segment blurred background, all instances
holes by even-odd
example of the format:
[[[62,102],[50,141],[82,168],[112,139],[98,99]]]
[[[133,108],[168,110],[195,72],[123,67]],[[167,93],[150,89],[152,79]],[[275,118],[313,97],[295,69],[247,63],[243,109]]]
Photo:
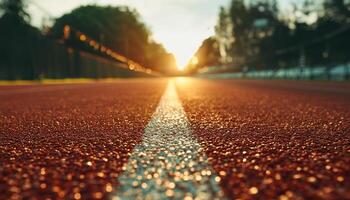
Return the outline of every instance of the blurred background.
[[[350,79],[350,0],[231,0],[212,2],[195,0],[187,1],[170,1],[161,3],[157,0],[141,3],[123,1],[123,6],[111,1],[102,1],[102,3],[79,1],[64,9],[57,5],[63,5],[65,1],[49,1],[57,4],[51,4],[38,0],[0,0],[0,80],[33,80],[79,78],[91,78],[96,79],[105,78],[128,77],[167,76],[187,75],[217,78],[259,78],[345,80]],[[147,9],[157,13],[163,9],[163,14],[151,17],[144,13]],[[192,24],[188,22],[193,14],[199,19]],[[162,25],[163,29],[157,28],[157,23]],[[173,13],[165,9],[174,9]],[[37,13],[41,13],[39,21]],[[152,24],[151,29],[148,24]]]

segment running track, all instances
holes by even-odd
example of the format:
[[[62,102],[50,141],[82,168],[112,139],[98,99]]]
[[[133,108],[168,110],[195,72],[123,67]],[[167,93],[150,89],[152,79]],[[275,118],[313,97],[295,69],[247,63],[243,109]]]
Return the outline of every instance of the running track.
[[[120,80],[110,83],[52,85],[0,86],[0,199],[167,199],[350,199],[350,83],[294,82],[290,81],[207,80],[190,78],[172,79],[142,79]]]

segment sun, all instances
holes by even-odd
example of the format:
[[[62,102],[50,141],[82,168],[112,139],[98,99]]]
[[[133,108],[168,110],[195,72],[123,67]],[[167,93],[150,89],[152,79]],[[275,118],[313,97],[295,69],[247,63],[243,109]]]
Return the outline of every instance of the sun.
[[[177,69],[180,71],[186,70],[185,69],[188,63],[189,59],[187,55],[183,54],[181,55],[178,54],[176,55],[175,56],[177,64]]]
[[[173,54],[176,60],[177,68],[178,71],[184,71],[190,62],[196,52],[202,43],[202,39],[195,34],[185,35],[173,35],[171,34],[166,37],[160,37],[159,35],[155,35],[154,39],[155,38],[163,43],[165,48],[169,51],[168,52]]]

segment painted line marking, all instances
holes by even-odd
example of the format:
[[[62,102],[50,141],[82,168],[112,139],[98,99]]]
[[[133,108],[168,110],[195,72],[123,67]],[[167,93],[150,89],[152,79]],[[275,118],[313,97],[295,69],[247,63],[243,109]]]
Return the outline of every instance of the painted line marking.
[[[203,150],[198,142],[192,135],[187,117],[179,99],[173,81],[170,81],[166,90],[161,99],[157,108],[145,130],[142,143],[136,147],[131,155],[127,164],[123,167],[124,171],[120,176],[118,180],[120,184],[112,198],[113,200],[126,199],[225,199],[224,194],[218,184],[220,179],[211,167]]]

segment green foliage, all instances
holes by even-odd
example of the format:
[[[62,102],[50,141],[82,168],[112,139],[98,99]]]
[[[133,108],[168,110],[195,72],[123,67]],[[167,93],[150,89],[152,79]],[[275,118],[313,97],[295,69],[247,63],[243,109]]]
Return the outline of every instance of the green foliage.
[[[23,0],[2,0],[0,3],[0,9],[6,14],[4,15],[8,15],[24,20],[28,20],[29,18],[29,17],[28,13],[24,10],[25,5]]]
[[[343,23],[350,22],[348,21],[350,18],[350,1],[348,0],[325,0],[324,5],[324,6],[326,13],[326,17],[330,18],[336,21]]]
[[[235,65],[242,66],[254,63],[256,68],[263,68],[272,63],[267,62],[279,44],[276,40],[278,40],[278,36],[284,29],[284,25],[278,21],[276,12],[277,7],[275,1],[270,3],[267,1],[256,1],[254,4],[246,5],[243,0],[233,0],[230,6],[229,13],[232,25],[232,37],[234,38],[231,51],[232,57],[232,62]]]
[[[220,11],[216,28],[216,35],[215,39],[218,43],[220,51],[219,55],[221,64],[231,66],[235,69],[243,70],[248,68],[257,70],[264,69],[271,69],[301,66],[303,56],[308,66],[325,65],[323,64],[331,65],[337,63],[342,63],[350,61],[347,55],[350,51],[350,40],[348,36],[350,33],[350,0],[330,0],[316,1],[306,0],[294,5],[294,11],[291,13],[283,13],[278,10],[277,0],[253,0],[249,1],[241,0],[232,0],[231,5],[227,8],[221,8]],[[317,14],[317,20],[312,22],[309,21],[310,16]]]
[[[175,60],[173,56],[167,53],[162,46],[151,39],[151,34],[149,30],[141,20],[139,14],[134,10],[130,9],[127,7],[114,7],[108,6],[106,7],[91,5],[77,8],[70,13],[64,15],[56,20],[56,22],[52,28],[52,33],[54,37],[61,38],[63,34],[63,29],[65,25],[69,25],[74,28],[82,32],[100,43],[145,66],[163,72],[169,72],[175,69]]]
[[[36,50],[37,43],[42,39],[41,35],[39,30],[29,25],[27,21],[28,16],[24,10],[24,5],[22,1],[16,0],[3,0],[0,5],[4,12],[0,19],[0,79],[32,79],[36,78],[35,73],[32,67],[34,64],[31,59]]]
[[[191,73],[196,71],[198,69],[203,68],[207,66],[212,66],[219,65],[220,63],[220,58],[219,45],[217,41],[214,37],[210,37],[203,41],[202,45],[199,48],[190,62],[187,66],[186,68],[187,72]]]
[[[46,78],[56,79],[69,78],[98,78],[121,77],[144,76],[142,74],[129,71],[126,64],[122,64],[98,54],[93,48],[88,49],[79,41],[73,41],[68,48],[62,41],[63,27],[68,24],[98,41],[109,47],[119,51],[130,58],[142,64],[146,67],[150,66],[160,71],[172,73],[175,67],[175,60],[173,56],[165,51],[164,47],[150,39],[150,34],[147,28],[141,21],[136,11],[123,7],[108,7],[88,6],[79,8],[57,20],[49,35],[42,35],[38,29],[31,26],[28,22],[29,18],[25,11],[23,1],[1,0],[1,10],[3,14],[0,18],[0,79],[5,80],[30,80]]]

